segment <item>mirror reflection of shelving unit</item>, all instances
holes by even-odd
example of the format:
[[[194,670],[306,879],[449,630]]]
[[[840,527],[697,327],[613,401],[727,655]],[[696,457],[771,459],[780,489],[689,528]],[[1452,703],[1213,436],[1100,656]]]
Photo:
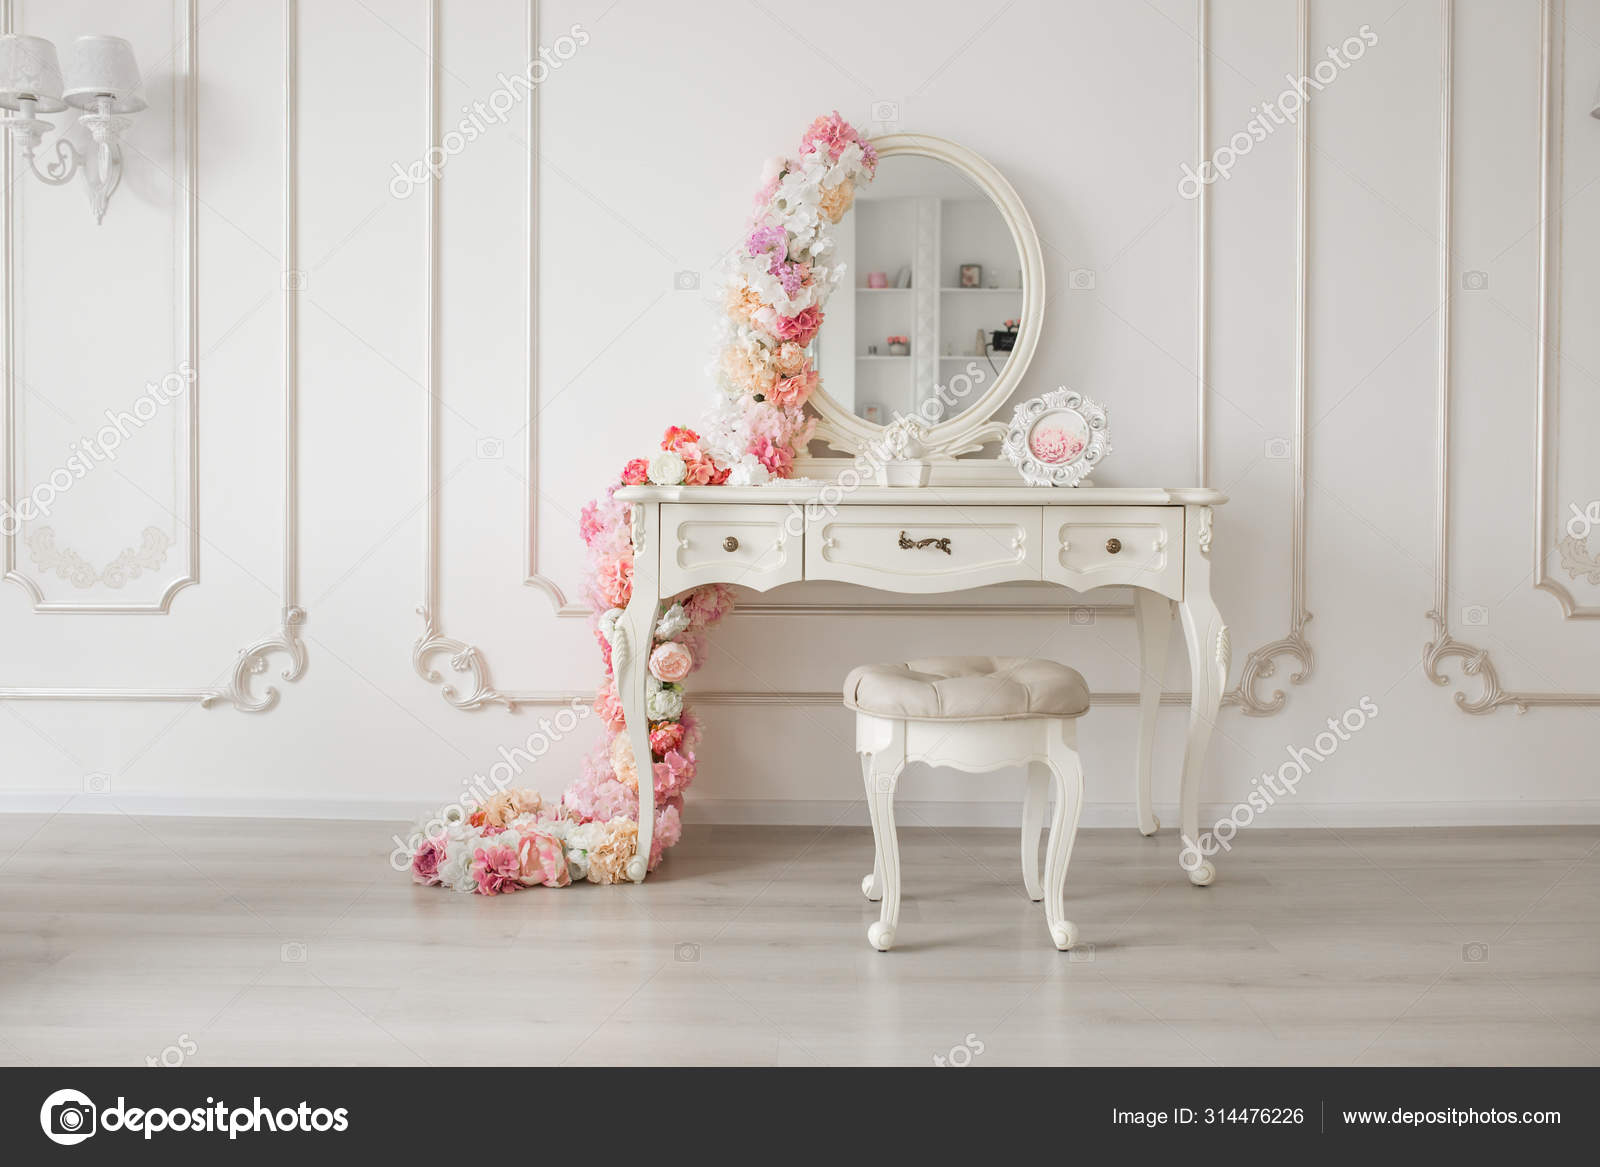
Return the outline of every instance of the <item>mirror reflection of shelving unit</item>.
[[[1010,354],[990,351],[987,361],[977,342],[980,328],[987,335],[1021,314],[1020,259],[1008,227],[993,202],[954,168],[934,159],[898,157],[883,162],[872,186],[858,193],[854,209],[836,229],[837,258],[848,266],[847,284],[829,301],[826,325],[818,342],[818,365],[829,393],[861,417],[872,404],[880,407],[885,424],[897,414],[911,414],[973,361],[992,383]],[[960,272],[964,264],[982,265],[984,286],[996,279],[1002,287],[961,287]],[[889,355],[887,339],[892,334],[910,338],[909,356]],[[871,289],[866,282],[870,272],[885,272],[891,287]],[[903,270],[910,270],[910,287],[893,286]]]

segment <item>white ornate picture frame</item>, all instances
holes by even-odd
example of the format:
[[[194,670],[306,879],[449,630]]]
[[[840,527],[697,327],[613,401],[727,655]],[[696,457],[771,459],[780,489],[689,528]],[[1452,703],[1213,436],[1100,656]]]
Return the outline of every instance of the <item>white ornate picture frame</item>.
[[[1012,463],[1028,485],[1072,487],[1087,484],[1088,477],[1111,450],[1107,414],[1103,405],[1065,386],[1018,404],[1001,445],[1002,456]]]

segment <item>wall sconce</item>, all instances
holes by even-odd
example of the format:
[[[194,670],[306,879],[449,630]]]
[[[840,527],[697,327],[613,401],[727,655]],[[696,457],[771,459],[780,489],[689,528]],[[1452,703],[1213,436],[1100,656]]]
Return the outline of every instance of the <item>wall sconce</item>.
[[[120,37],[88,35],[79,37],[70,48],[65,86],[54,43],[42,37],[0,34],[0,106],[19,115],[0,119],[0,123],[15,139],[35,176],[52,187],[67,184],[76,172],[82,171],[97,224],[102,223],[109,199],[121,181],[123,161],[119,142],[132,122],[128,115],[147,109],[147,104],[137,93],[141,80],[131,44]],[[83,111],[78,120],[88,131],[97,149],[88,158],[64,137],[54,140],[53,157],[41,169],[34,155],[45,134],[57,127],[35,115],[60,113],[70,107]]]

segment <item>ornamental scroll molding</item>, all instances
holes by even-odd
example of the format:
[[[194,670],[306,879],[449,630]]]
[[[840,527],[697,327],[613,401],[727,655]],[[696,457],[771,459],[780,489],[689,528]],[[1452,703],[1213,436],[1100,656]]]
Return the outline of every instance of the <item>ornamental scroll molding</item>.
[[[1451,409],[1453,388],[1450,360],[1453,318],[1454,271],[1452,254],[1453,102],[1453,0],[1442,0],[1441,164],[1439,198],[1440,219],[1438,360],[1436,442],[1435,601],[1425,616],[1433,626],[1433,639],[1423,646],[1422,661],[1425,675],[1437,686],[1452,684],[1443,667],[1448,660],[1460,660],[1462,675],[1478,680],[1482,688],[1474,698],[1459,689],[1454,695],[1456,706],[1467,714],[1484,715],[1508,705],[1521,714],[1534,707],[1600,707],[1600,693],[1506,690],[1486,649],[1455,639],[1449,627],[1450,583]],[[1554,0],[1541,6],[1541,127],[1544,144],[1541,186],[1549,203],[1552,109],[1559,106],[1559,68],[1564,22],[1564,0]],[[1542,515],[1545,484],[1543,445],[1552,373],[1547,345],[1541,345],[1539,373],[1540,400],[1539,481],[1535,483],[1536,514]],[[1548,283],[1540,291],[1542,335],[1548,342]],[[1542,526],[1535,533],[1536,553],[1543,573]],[[1540,231],[1549,230],[1548,215]]]
[[[115,590],[148,571],[157,571],[167,558],[167,551],[173,544],[172,537],[156,526],[145,527],[138,544],[124,549],[102,569],[97,569],[74,549],[58,547],[54,528],[36,527],[26,539],[30,554],[37,566],[47,573],[53,572],[76,588],[87,589],[99,584]]]
[[[69,700],[195,702],[206,708],[224,704],[245,712],[261,712],[274,708],[281,697],[277,686],[256,687],[276,656],[288,658],[279,675],[286,681],[299,681],[307,668],[307,653],[300,632],[307,614],[297,601],[299,536],[297,475],[298,353],[298,308],[295,289],[283,288],[284,328],[282,350],[285,371],[282,392],[284,435],[282,470],[283,510],[281,603],[275,631],[241,648],[224,684],[198,687],[0,687],[0,700]],[[297,168],[296,157],[297,28],[298,0],[284,0],[285,55],[282,71],[283,269],[298,270]],[[187,135],[187,157],[196,160],[198,136],[198,0],[180,0],[184,35],[174,57],[181,72],[187,118],[179,132]],[[0,197],[9,197],[13,161],[8,151],[0,165]],[[14,30],[15,0],[0,0],[0,30]],[[61,611],[115,613],[117,608],[76,606]],[[10,232],[5,233],[7,269],[11,265]],[[192,266],[198,261],[194,247],[188,249],[187,260]],[[196,524],[190,524],[191,539],[197,539]],[[195,201],[191,198],[190,215],[195,215]],[[0,218],[10,215],[8,204]]]

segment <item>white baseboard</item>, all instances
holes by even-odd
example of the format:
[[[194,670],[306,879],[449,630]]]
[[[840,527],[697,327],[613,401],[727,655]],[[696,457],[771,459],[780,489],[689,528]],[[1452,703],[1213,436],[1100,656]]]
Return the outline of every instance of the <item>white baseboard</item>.
[[[395,821],[411,822],[437,806],[415,799],[357,799],[147,795],[114,791],[109,794],[26,792],[0,792],[0,814],[125,814],[158,816]],[[1600,825],[1600,800],[1520,801],[1352,803],[1281,802],[1256,818],[1253,828],[1313,828]],[[689,798],[684,817],[689,824],[768,825],[868,825],[864,802],[841,800],[702,799]],[[929,802],[906,799],[896,804],[901,827],[1014,827],[1019,823],[1020,805],[1010,801],[968,802]],[[1088,828],[1133,826],[1134,812],[1131,803],[1086,804],[1080,825]],[[1208,827],[1232,811],[1231,805],[1209,804],[1202,808],[1201,822]],[[1175,826],[1178,816],[1175,804],[1155,808],[1165,827]]]

